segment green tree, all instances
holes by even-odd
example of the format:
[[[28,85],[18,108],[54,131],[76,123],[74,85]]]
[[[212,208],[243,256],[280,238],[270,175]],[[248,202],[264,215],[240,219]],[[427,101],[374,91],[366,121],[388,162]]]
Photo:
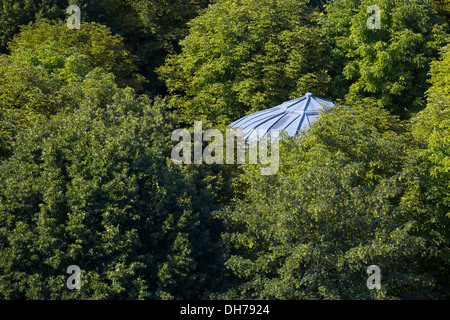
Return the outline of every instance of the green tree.
[[[0,71],[2,74],[0,81],[0,95],[3,107],[10,109],[22,109],[24,113],[30,111],[48,116],[63,108],[62,106],[65,102],[60,91],[61,86],[55,82],[44,68],[34,66],[16,59],[12,59],[7,56],[0,56]]]
[[[138,64],[140,71],[150,82],[144,84],[145,90],[153,94],[160,94],[165,92],[164,84],[157,79],[154,69],[163,64],[165,56],[170,52],[178,49],[178,43],[187,33],[186,23],[198,14],[200,10],[208,5],[209,0],[124,0],[39,0],[0,0],[0,53],[7,53],[7,44],[20,30],[21,26],[36,22],[46,18],[52,20],[65,20],[69,16],[66,12],[67,7],[72,4],[81,7],[82,30],[86,23],[95,22],[107,26],[116,34],[124,37],[127,49],[139,57]]]
[[[34,65],[42,65],[50,72],[54,72],[58,69],[64,67],[72,61],[67,62],[67,58],[76,52],[83,57],[82,64],[87,68],[100,68],[113,73],[119,86],[130,86],[137,90],[141,89],[143,78],[137,74],[136,59],[125,47],[123,37],[112,33],[108,27],[95,23],[83,23],[82,29],[68,29],[65,22],[52,22],[45,19],[21,28],[20,32],[7,44],[12,56],[19,56],[19,60],[30,62]],[[76,66],[67,66],[71,68]]]
[[[65,20],[70,15],[65,12],[69,5],[76,5],[80,7],[81,13],[81,18],[82,22],[96,22],[110,26],[113,26],[117,18],[110,14],[114,5],[120,9],[119,1],[112,2],[105,0],[0,0],[0,52],[7,53],[7,43],[20,31],[20,27],[28,24],[37,22],[42,19],[56,20],[61,19]]]
[[[147,96],[136,96],[131,88],[119,89],[112,79],[95,72],[89,74],[78,101],[79,107],[72,112],[58,113],[48,120],[35,122],[32,126],[18,134],[12,155],[0,164],[0,295],[1,299],[137,299],[202,298],[215,288],[220,278],[220,249],[212,239],[216,236],[209,233],[208,215],[211,204],[204,200],[214,198],[210,191],[196,189],[195,184],[183,170],[166,161],[166,154],[170,151],[169,140],[174,120],[169,115],[162,100],[151,102]],[[82,290],[68,290],[66,268],[70,265],[78,265],[81,269]]]
[[[0,53],[7,53],[7,44],[19,30],[20,26],[25,25],[40,18],[59,19],[64,17],[64,12],[60,9],[66,6],[67,8],[67,1],[59,0],[0,0]]]
[[[431,86],[427,92],[428,102],[427,107],[418,114],[413,121],[414,125],[414,133],[420,140],[428,142],[435,138],[432,133],[447,133],[445,125],[449,118],[450,92],[450,75],[448,71],[450,70],[450,44],[442,49],[440,58],[432,62],[430,72],[431,78],[430,80]],[[444,125],[444,127],[440,128],[440,124]]]
[[[450,43],[442,51],[441,58],[433,62],[431,66],[431,86],[428,92],[428,106],[413,119],[413,133],[422,149],[412,155],[412,170],[415,174],[411,173],[411,177],[418,176],[412,184],[414,188],[410,198],[412,200],[420,198],[428,205],[425,209],[432,214],[427,227],[432,235],[429,240],[439,244],[441,253],[435,264],[440,268],[440,276],[444,282],[442,286],[448,288],[450,284],[450,193],[450,73]],[[446,292],[448,298],[450,293]]]
[[[326,48],[323,43],[323,36],[317,26],[318,14],[304,1],[285,0],[241,1],[222,0],[214,3],[199,16],[189,22],[189,35],[181,42],[182,53],[169,56],[164,66],[158,69],[172,96],[172,104],[179,112],[182,120],[191,123],[195,120],[207,119],[216,123],[227,123],[250,112],[254,112],[302,95],[309,91],[321,96],[326,93],[328,80],[327,70]]]
[[[407,194],[406,171],[402,169],[411,149],[416,148],[405,124],[380,107],[358,106],[350,108],[337,107],[323,113],[306,134],[294,139],[285,138],[280,145],[280,172],[275,176],[261,176],[257,167],[247,165],[241,179],[244,188],[243,197],[217,213],[227,230],[222,237],[228,252],[226,265],[233,279],[228,292],[220,297],[268,299],[423,299],[442,297],[434,275],[437,269],[424,271],[421,266],[437,254],[428,244],[424,235],[420,232],[422,225],[431,216],[418,216],[416,210],[405,205],[402,197]],[[368,276],[366,270],[372,264],[381,268],[381,290],[369,290],[366,285]]]
[[[432,2],[433,8],[436,12],[446,18],[448,23],[450,23],[450,0],[433,0]]]
[[[166,89],[163,82],[158,79],[155,69],[163,64],[167,54],[176,52],[179,48],[178,42],[184,38],[187,33],[187,22],[196,16],[200,10],[206,7],[210,1],[205,0],[121,0],[100,0],[97,9],[97,16],[90,13],[88,18],[110,27],[113,32],[124,37],[127,48],[139,58],[137,62],[140,71],[148,81],[145,87],[145,91],[153,95],[166,93]]]
[[[112,73],[120,86],[131,85],[139,89],[142,78],[135,73],[136,67],[130,54],[124,47],[121,37],[111,34],[108,28],[94,23],[85,23],[81,30],[69,30],[64,24],[42,21],[26,27],[8,44],[12,54],[0,56],[0,69],[2,76],[0,80],[0,95],[3,107],[25,110],[29,109],[46,116],[51,115],[70,106],[74,93],[74,87],[83,82],[87,74],[98,68]]]
[[[63,110],[69,110],[75,108],[77,104],[77,98],[81,93],[88,74],[93,72],[102,77],[107,74],[98,71],[103,70],[109,71],[117,83],[122,86],[131,85],[137,90],[142,87],[143,80],[141,76],[137,74],[133,58],[125,48],[121,37],[112,34],[108,28],[94,23],[83,23],[83,30],[70,30],[62,23],[52,22],[41,20],[40,22],[24,27],[9,44],[11,54],[0,55],[0,95],[1,107],[0,111],[1,149],[0,153],[3,157],[8,155],[15,135],[24,127],[28,126],[41,117],[49,117]]]
[[[340,98],[346,95],[346,103],[350,105],[362,100],[379,103],[389,110],[404,118],[408,118],[425,107],[424,95],[429,86],[427,82],[430,62],[438,57],[439,49],[446,44],[446,36],[449,26],[438,14],[434,13],[430,2],[417,0],[381,0],[377,1],[355,0],[348,1],[334,0],[327,7],[326,14],[322,21],[330,42],[333,47],[333,59],[335,63],[332,69],[334,98]],[[372,13],[367,13],[368,7],[376,4],[380,10],[380,29],[369,29],[366,23]]]

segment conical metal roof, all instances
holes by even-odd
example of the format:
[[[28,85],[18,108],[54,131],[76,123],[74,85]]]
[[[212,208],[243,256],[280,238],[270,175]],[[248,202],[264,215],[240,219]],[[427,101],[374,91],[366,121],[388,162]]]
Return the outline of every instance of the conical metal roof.
[[[279,132],[284,129],[289,136],[295,136],[301,130],[308,129],[311,124],[316,118],[324,106],[335,106],[331,100],[316,97],[311,93],[307,93],[305,96],[282,103],[282,104],[268,109],[253,113],[231,123],[230,126],[234,128],[239,128],[243,131],[244,139],[256,139],[264,137],[269,131],[274,132]]]

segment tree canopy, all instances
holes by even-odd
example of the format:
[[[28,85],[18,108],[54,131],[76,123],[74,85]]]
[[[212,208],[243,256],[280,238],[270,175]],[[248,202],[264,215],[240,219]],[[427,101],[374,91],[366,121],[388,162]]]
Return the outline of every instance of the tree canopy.
[[[430,62],[438,57],[440,48],[445,45],[449,30],[448,25],[442,17],[433,11],[431,2],[418,0],[382,0],[378,1],[354,0],[349,1],[335,0],[328,3],[326,19],[322,21],[328,37],[334,48],[335,61],[332,87],[335,95],[341,98],[344,94],[348,105],[361,101],[381,103],[385,108],[404,118],[408,118],[425,107],[424,95],[429,86],[427,82]],[[373,29],[367,27],[367,21],[370,16],[366,10],[372,5],[376,5],[380,12],[380,27]]]
[[[98,79],[89,78],[93,86],[85,92],[76,111],[54,115],[51,120],[38,122],[20,133],[14,145],[14,154],[2,163],[0,171],[0,296],[4,299],[135,299],[200,298],[209,293],[220,278],[216,274],[220,264],[213,262],[220,257],[209,233],[200,198],[210,194],[207,190],[195,190],[194,184],[182,170],[166,164],[168,133],[172,120],[164,113],[164,102],[136,96],[131,89],[118,89],[111,78],[99,84]],[[68,291],[65,284],[65,269],[69,265],[79,265],[82,271],[83,290]]]
[[[450,32],[449,0],[85,0],[0,0],[0,299],[448,299],[450,295]],[[271,148],[271,161],[278,156],[279,171],[271,175],[260,175],[265,163],[238,163],[177,164],[173,161],[174,133],[181,132],[189,147],[180,152],[209,151],[212,158],[230,147],[223,138],[228,125],[241,117],[305,95],[307,91],[336,103],[323,109],[309,128],[293,137],[281,134],[278,149]],[[69,29],[66,23],[69,4],[81,8],[81,29]],[[81,269],[81,289],[69,288],[67,268],[75,265]],[[368,268],[379,267],[382,285],[374,289],[368,286]],[[191,124],[203,121],[200,134]]]
[[[427,107],[419,113],[413,120],[413,128],[412,132],[424,149],[419,153],[415,154],[413,170],[420,172],[420,186],[424,191],[426,201],[432,209],[433,215],[433,227],[441,236],[437,241],[443,248],[441,259],[445,262],[442,269],[443,278],[447,277],[450,264],[449,246],[450,242],[450,132],[450,73],[450,44],[442,50],[441,58],[433,62],[431,66],[431,86],[428,92],[428,100]],[[447,280],[446,285],[450,285]]]
[[[266,177],[255,174],[255,168],[250,167],[239,177],[246,189],[243,197],[217,213],[218,218],[223,219],[226,229],[222,240],[230,249],[226,266],[235,277],[233,284],[222,297],[230,298],[261,299],[424,299],[441,298],[445,289],[436,285],[436,278],[422,269],[422,263],[431,256],[439,256],[439,250],[427,244],[427,235],[420,232],[424,221],[432,220],[432,212],[418,216],[416,209],[408,206],[405,195],[409,194],[405,164],[411,151],[417,148],[403,123],[379,107],[339,107],[322,114],[305,137],[281,141],[280,160],[282,164],[279,175]],[[378,265],[384,274],[381,290],[366,290],[366,270],[369,265]]]
[[[201,15],[189,22],[189,35],[181,42],[182,52],[178,54],[169,56],[164,66],[158,69],[172,95],[173,102],[184,121],[191,123],[193,118],[198,119],[204,118],[217,123],[230,121],[244,115],[248,112],[254,112],[302,95],[310,91],[320,96],[325,94],[330,79],[327,73],[326,49],[322,33],[316,27],[318,15],[305,1],[282,0],[238,1],[225,0],[215,2]]]

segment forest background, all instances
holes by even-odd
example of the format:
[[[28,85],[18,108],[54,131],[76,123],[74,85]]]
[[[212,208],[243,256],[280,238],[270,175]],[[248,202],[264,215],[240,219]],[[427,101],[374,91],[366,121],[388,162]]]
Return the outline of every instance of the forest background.
[[[450,0],[157,0],[0,0],[0,299],[448,299],[450,295],[450,191]],[[336,101],[337,107],[324,111],[307,133],[280,141],[280,171],[274,176],[261,176],[258,165],[174,165],[169,156],[175,143],[169,138],[175,129],[192,127],[194,121],[202,121],[205,128],[221,128],[243,116],[309,93]],[[373,264],[381,269],[381,289],[368,290],[366,269]],[[81,289],[69,290],[66,270],[71,264],[81,268]],[[66,23],[68,5],[80,6],[81,29],[69,29]],[[368,28],[368,7],[375,5],[380,9],[380,28]]]

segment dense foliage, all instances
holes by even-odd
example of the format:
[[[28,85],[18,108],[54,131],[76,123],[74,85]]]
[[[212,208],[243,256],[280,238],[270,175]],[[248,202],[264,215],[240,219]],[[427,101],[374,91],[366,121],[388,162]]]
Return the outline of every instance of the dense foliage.
[[[450,73],[449,0],[389,0],[98,0],[0,0],[0,299],[449,299],[450,289]],[[174,164],[170,157],[175,143],[171,138],[173,132],[203,119],[203,129],[221,129],[240,117],[308,93],[341,102],[321,113],[307,132],[280,140],[280,168],[276,175],[260,175],[260,165]],[[67,5],[78,4],[82,15],[81,29],[68,29],[65,22]],[[370,264],[381,269],[381,289],[369,290],[366,284]],[[81,268],[81,288],[71,290],[66,286],[70,264]],[[380,28],[369,28],[367,22],[374,13],[367,10],[372,4],[380,8]]]
[[[422,270],[423,261],[440,255],[440,250],[426,243],[428,234],[423,232],[422,225],[433,219],[433,211],[417,213],[420,208],[408,205],[409,182],[412,177],[407,175],[404,165],[409,153],[418,150],[401,122],[381,108],[359,108],[339,107],[323,114],[306,135],[298,139],[285,140],[280,152],[282,167],[278,175],[268,178],[255,174],[255,169],[249,169],[240,177],[247,189],[244,197],[217,214],[225,221],[227,229],[223,236],[230,253],[226,265],[236,277],[235,284],[225,296],[264,299],[344,299],[395,298],[407,299],[443,297],[434,291],[437,285],[433,275]],[[384,274],[382,289],[374,291],[367,290],[365,269],[370,265],[378,265]]]
[[[329,39],[333,45],[333,55],[335,55],[333,93],[337,98],[345,96],[347,104],[353,104],[362,101],[379,103],[389,110],[406,119],[425,106],[425,92],[428,87],[427,81],[430,62],[438,57],[439,49],[446,44],[448,25],[442,17],[434,13],[430,2],[419,0],[381,0],[377,1],[361,0],[337,0],[331,2],[327,7],[327,18],[322,21]],[[380,29],[369,29],[366,24],[369,16],[366,9],[372,5],[377,5],[380,10]]]
[[[165,156],[171,120],[165,115],[160,101],[150,102],[146,97],[135,97],[131,89],[117,90],[111,80],[88,79],[98,86],[85,91],[76,112],[54,116],[50,121],[37,123],[20,134],[15,144],[14,155],[1,165],[0,218],[1,222],[0,233],[0,297],[9,299],[26,298],[30,299],[91,298],[100,299],[139,298],[198,298],[214,288],[215,282],[211,280],[220,264],[213,264],[221,250],[215,250],[207,228],[208,222],[198,198],[207,196],[208,190],[197,194],[192,181],[177,168],[166,164]],[[83,271],[83,290],[68,291],[65,285],[65,267],[78,264]]]

